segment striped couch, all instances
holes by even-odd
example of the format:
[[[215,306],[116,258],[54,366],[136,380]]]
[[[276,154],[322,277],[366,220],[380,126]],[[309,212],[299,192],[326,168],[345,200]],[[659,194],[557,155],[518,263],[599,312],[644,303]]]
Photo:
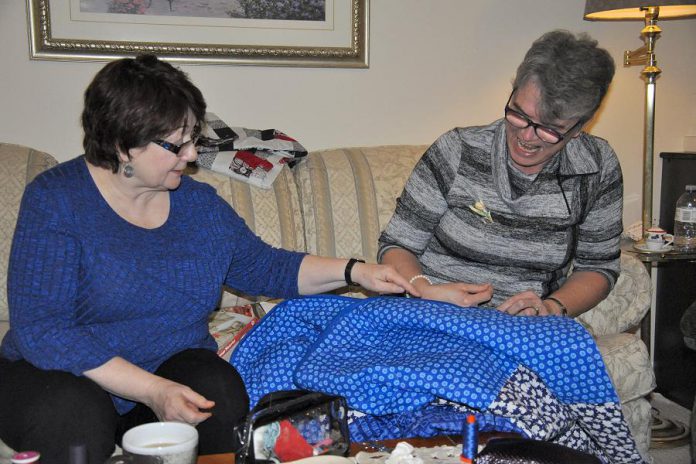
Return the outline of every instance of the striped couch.
[[[259,236],[272,245],[326,256],[353,257],[374,261],[377,250],[377,238],[392,214],[396,199],[413,167],[427,147],[410,145],[336,149],[313,152],[292,170],[286,168],[275,181],[272,189],[262,190],[207,170],[191,171],[192,177],[212,185],[225,200],[229,202]],[[579,318],[595,338],[620,397],[625,414],[642,453],[647,457],[650,432],[650,406],[646,397],[655,388],[655,380],[646,347],[634,331],[650,306],[650,281],[645,269],[637,259],[624,254],[621,259],[622,275],[608,298],[595,308]],[[0,225],[0,338],[9,325],[5,284],[8,254],[20,198],[25,184],[37,173],[56,162],[50,155],[16,145],[0,144],[0,206],[3,212]],[[223,304],[235,304],[241,296],[227,293],[223,297]]]

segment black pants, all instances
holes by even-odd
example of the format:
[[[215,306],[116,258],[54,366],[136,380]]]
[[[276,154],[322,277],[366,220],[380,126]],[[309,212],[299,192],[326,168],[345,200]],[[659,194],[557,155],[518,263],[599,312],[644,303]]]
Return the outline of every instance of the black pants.
[[[41,370],[24,361],[13,362],[0,358],[0,438],[16,451],[35,450],[42,454],[41,462],[52,464],[68,463],[70,444],[86,444],[89,463],[101,464],[113,453],[115,445],[129,428],[144,423],[158,421],[153,411],[141,403],[124,415],[118,415],[109,395],[95,383],[85,377],[78,377],[66,372]],[[209,350],[191,349],[177,354],[161,365],[155,374],[188,386],[208,399],[215,401],[212,416],[197,426],[199,434],[199,454],[210,454],[236,451],[237,443],[233,433],[233,427],[244,418],[248,410],[249,402],[241,377],[231,365]]]

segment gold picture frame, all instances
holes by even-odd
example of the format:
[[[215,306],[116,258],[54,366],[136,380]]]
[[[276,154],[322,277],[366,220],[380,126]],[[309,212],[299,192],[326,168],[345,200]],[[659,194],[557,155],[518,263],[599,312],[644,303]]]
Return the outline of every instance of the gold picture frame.
[[[167,17],[168,23],[162,23],[163,19],[138,15],[111,14],[83,15],[79,17],[75,12],[80,0],[26,0],[31,59],[69,61],[107,61],[143,53],[153,53],[166,60],[183,63],[276,66],[368,68],[369,0],[327,0],[327,25],[322,23],[323,28],[306,28],[307,21],[284,21],[250,20],[242,26],[229,25],[233,20],[197,18],[197,23],[192,25],[190,19]]]

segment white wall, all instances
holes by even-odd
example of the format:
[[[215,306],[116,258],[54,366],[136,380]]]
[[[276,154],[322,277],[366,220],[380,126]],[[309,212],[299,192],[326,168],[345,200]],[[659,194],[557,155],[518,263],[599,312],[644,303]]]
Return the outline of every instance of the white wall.
[[[621,67],[623,50],[640,47],[641,22],[583,22],[584,0],[372,0],[370,16],[370,69],[334,69],[225,66],[181,66],[205,94],[210,109],[232,125],[280,129],[299,139],[309,149],[362,145],[428,143],[453,126],[483,124],[499,118],[510,89],[510,81],[521,58],[533,40],[546,31],[556,28],[590,32],[617,60],[617,73],[603,110],[590,131],[609,140],[618,153],[624,170],[626,205],[624,219],[627,225],[641,218],[644,84],[640,77],[641,67]],[[81,153],[81,131],[78,123],[83,90],[103,63],[29,61],[25,6],[22,0],[0,0],[0,88],[3,110],[0,116],[0,137],[2,141],[28,145],[54,154],[61,161]],[[696,134],[696,20],[661,21],[663,33],[656,46],[658,62],[663,71],[657,86],[656,134],[655,151],[683,151],[684,137]],[[656,159],[655,196],[659,198],[660,160]]]

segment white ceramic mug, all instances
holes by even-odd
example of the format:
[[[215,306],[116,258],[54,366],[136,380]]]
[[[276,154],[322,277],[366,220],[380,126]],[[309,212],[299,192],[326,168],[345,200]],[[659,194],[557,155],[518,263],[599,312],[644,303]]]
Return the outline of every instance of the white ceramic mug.
[[[649,250],[658,251],[663,249],[664,247],[672,244],[674,238],[672,234],[665,233],[667,232],[661,228],[657,227],[650,227],[646,232],[645,240],[646,246]]]
[[[156,422],[141,425],[130,429],[123,435],[122,446],[125,453],[121,456],[115,456],[109,459],[105,464],[195,464],[197,457],[198,433],[194,426],[176,422]]]

